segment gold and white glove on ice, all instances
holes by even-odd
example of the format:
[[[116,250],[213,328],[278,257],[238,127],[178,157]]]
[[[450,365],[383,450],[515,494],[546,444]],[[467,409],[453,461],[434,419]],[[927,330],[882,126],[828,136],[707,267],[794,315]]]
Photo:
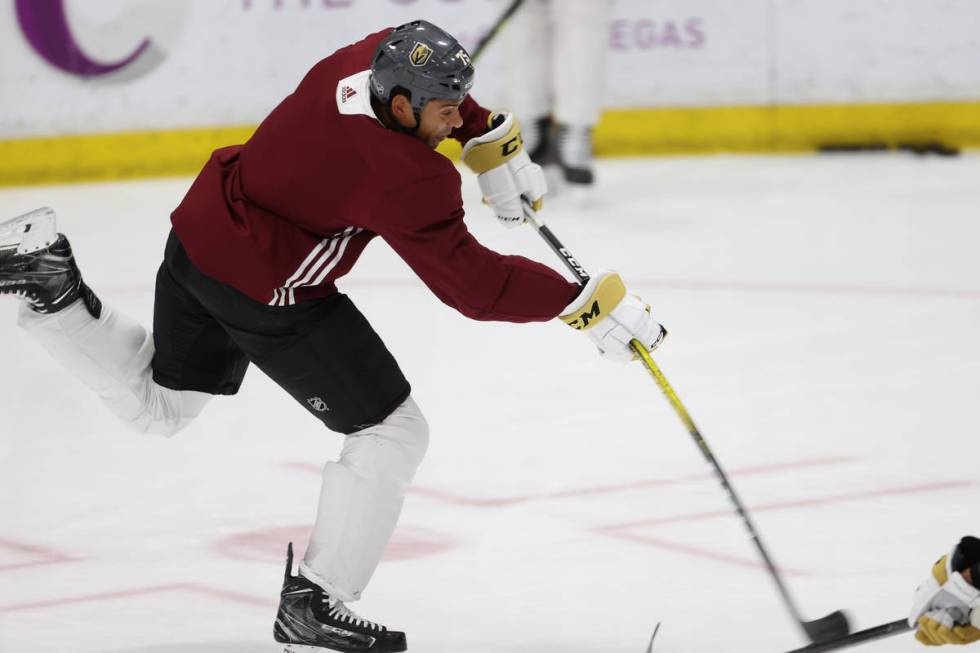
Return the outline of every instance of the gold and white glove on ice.
[[[625,362],[638,358],[630,346],[631,339],[638,339],[649,351],[653,351],[661,342],[666,335],[666,330],[652,318],[649,306],[638,297],[627,293],[625,286],[619,275],[611,271],[601,271],[592,277],[577,297],[567,306],[559,317],[562,321],[576,329],[585,331],[605,358]]]
[[[486,133],[467,142],[462,151],[463,162],[475,173],[485,201],[493,210],[502,224],[507,227],[519,226],[526,221],[523,210],[521,198],[526,197],[536,210],[540,210],[547,187],[544,174],[540,166],[532,162],[524,149],[519,124],[511,113],[498,113],[490,116],[490,129]]]
[[[925,645],[966,644],[980,640],[980,591],[962,575],[967,572],[975,583],[978,579],[974,574],[980,564],[980,539],[966,536],[953,551],[935,564],[930,575],[916,590],[909,618],[909,626],[918,627],[915,638]]]

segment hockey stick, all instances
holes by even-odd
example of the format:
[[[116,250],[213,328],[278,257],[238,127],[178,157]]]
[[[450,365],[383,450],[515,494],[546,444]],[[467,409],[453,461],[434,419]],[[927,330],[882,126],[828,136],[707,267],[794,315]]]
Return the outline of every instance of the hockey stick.
[[[655,627],[649,641],[648,648],[646,649],[646,653],[653,653],[653,649],[654,641],[658,633],[661,626],[661,622],[658,622]]]
[[[907,620],[903,619],[850,634],[846,636],[820,643],[816,643],[802,648],[795,649],[787,653],[813,653],[837,650],[845,648],[910,631],[912,629],[908,624]]]
[[[640,357],[706,459],[711,465],[757,549],[787,609],[812,643],[818,643],[842,638],[849,634],[850,629],[846,615],[839,610],[817,620],[805,621],[790,594],[746,510],[717,460],[677,395],[642,343],[633,338],[630,346]],[[580,283],[585,284],[590,277],[585,270],[540,219],[526,198],[523,202],[525,216],[551,248],[561,259]]]
[[[471,60],[475,61],[482,53],[503,26],[513,15],[522,4],[524,0],[513,0],[491,28],[480,40],[471,55]]]

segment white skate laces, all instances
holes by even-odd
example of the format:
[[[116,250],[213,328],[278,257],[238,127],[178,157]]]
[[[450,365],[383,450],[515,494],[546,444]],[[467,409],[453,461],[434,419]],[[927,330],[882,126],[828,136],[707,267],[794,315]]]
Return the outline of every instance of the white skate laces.
[[[374,630],[382,630],[382,626],[374,622],[364,619],[352,611],[341,601],[325,594],[321,600],[329,606],[329,616],[342,622],[346,622],[358,627]]]

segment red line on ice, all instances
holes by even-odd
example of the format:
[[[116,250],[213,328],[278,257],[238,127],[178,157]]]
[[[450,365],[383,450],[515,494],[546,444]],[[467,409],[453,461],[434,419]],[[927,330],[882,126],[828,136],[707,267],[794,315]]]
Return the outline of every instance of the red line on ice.
[[[0,571],[5,571],[47,565],[78,561],[79,559],[64,553],[34,545],[8,539],[0,538],[0,549],[6,549],[37,557],[37,559],[11,563],[0,563]]]
[[[552,492],[502,497],[479,497],[462,495],[432,488],[413,486],[407,491],[411,494],[422,496],[458,505],[481,508],[488,508],[513,505],[527,502],[574,498],[668,486],[714,479],[714,474],[710,472],[705,473],[687,474],[670,478],[641,480],[617,484],[577,488]],[[729,476],[745,476],[762,475],[795,469],[844,464],[853,462],[857,459],[845,457],[828,457],[765,465],[756,465],[737,468],[729,472]],[[285,464],[288,468],[320,474],[321,467],[307,463],[290,462]]]
[[[845,284],[829,285],[769,282],[733,282],[686,280],[680,279],[630,279],[631,285],[637,287],[659,288],[677,290],[702,290],[713,291],[722,290],[760,292],[809,293],[855,295],[910,297],[926,297],[980,300],[980,290],[971,289],[913,287],[890,286],[854,285]]]
[[[765,566],[755,559],[740,557],[635,532],[636,528],[661,526],[666,524],[685,523],[730,517],[735,518],[734,509],[682,514],[633,522],[614,524],[593,528],[592,532],[616,538],[683,553],[688,555],[741,566],[761,569]],[[747,507],[749,513],[755,513],[825,505],[895,496],[969,487],[975,485],[972,481],[950,481],[946,482],[914,485],[866,491],[761,504]],[[780,568],[789,575],[804,575],[809,572],[794,569]]]
[[[746,508],[754,512],[762,512],[862,500],[890,496],[928,492],[973,486],[972,481],[947,481],[936,483],[915,485],[834,495],[823,497],[816,497],[762,504]],[[602,529],[622,529],[640,526],[651,526],[672,523],[699,521],[733,515],[733,509],[685,514],[606,526]]]

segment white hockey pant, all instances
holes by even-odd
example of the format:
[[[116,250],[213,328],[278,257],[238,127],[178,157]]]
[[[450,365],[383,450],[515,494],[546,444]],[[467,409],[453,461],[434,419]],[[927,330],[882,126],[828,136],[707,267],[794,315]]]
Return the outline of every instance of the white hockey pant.
[[[373,574],[392,535],[402,507],[406,491],[427,449],[429,433],[427,423],[413,399],[409,398],[381,423],[347,436],[339,460],[325,464],[316,522],[304,559],[300,566],[300,573],[321,586],[334,597],[346,602],[357,600]]]
[[[21,304],[17,322],[32,335],[62,366],[94,391],[111,411],[131,429],[140,432],[172,436],[196,417],[211,398],[210,394],[192,391],[177,391],[158,385],[153,381],[151,366],[154,350],[151,334],[138,323],[104,305],[99,319],[93,319],[80,300],[57,313],[45,315],[31,310],[25,301]]]

